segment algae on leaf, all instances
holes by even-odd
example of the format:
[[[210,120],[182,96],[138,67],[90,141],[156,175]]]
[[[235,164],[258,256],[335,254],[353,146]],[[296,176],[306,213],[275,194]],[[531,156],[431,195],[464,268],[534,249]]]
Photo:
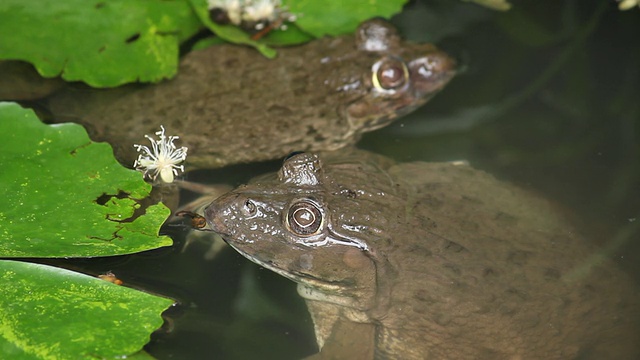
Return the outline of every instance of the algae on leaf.
[[[159,228],[170,213],[162,203],[144,209],[144,215],[134,217],[134,211],[140,206],[137,201],[148,196],[151,186],[144,182],[139,172],[122,167],[114,158],[111,147],[105,143],[95,143],[90,140],[84,128],[76,124],[44,125],[32,112],[12,103],[0,103],[0,131],[3,135],[3,140],[0,144],[0,163],[4,166],[0,176],[0,257],[70,257],[103,256],[133,253],[172,244],[171,239],[165,236],[158,236]]]
[[[151,333],[162,325],[161,312],[172,304],[173,300],[152,295],[85,275],[54,267],[16,261],[0,260],[0,285],[2,289],[0,300],[0,354],[2,358],[37,359],[88,359],[124,358],[140,351],[149,340]]]
[[[123,167],[115,161],[109,144],[92,142],[79,124],[44,125],[32,112],[12,103],[0,103],[0,131],[5,139],[0,144],[0,162],[4,168],[0,175],[0,257],[64,257],[113,255],[131,253],[172,244],[168,237],[156,235],[169,212],[163,204],[148,206],[142,215],[134,217],[134,211],[140,206],[137,201],[149,195],[150,185],[144,182],[140,173]],[[0,286],[3,290],[0,300],[0,357],[26,359],[107,358],[150,358],[140,351],[150,338],[150,334],[162,324],[161,314],[173,301],[70,271],[45,265],[0,259]]]
[[[0,6],[0,59],[24,60],[33,64],[43,77],[61,76],[68,81],[83,81],[94,87],[108,87],[136,81],[153,82],[172,77],[177,72],[179,42],[193,35],[201,25],[186,0],[151,1],[147,0],[43,0],[35,2],[20,0],[2,0]]]

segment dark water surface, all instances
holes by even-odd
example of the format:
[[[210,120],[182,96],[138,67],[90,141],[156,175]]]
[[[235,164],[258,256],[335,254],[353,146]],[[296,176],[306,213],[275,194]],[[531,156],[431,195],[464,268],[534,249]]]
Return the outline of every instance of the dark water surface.
[[[394,20],[410,39],[436,42],[461,60],[463,71],[446,89],[424,108],[389,127],[365,136],[359,146],[405,161],[421,160],[428,161],[468,160],[472,165],[555,200],[559,206],[576,214],[575,222],[640,284],[640,35],[640,8],[621,12],[613,1],[603,0],[558,1],[554,0],[512,1],[516,5],[509,13],[498,13],[467,3],[449,0],[414,3]],[[176,238],[175,247],[130,256],[76,261],[77,265],[87,270],[99,272],[113,271],[128,284],[177,299],[180,303],[166,314],[169,320],[166,328],[155,334],[146,349],[159,359],[276,359],[299,358],[315,351],[311,321],[293,283],[269,271],[256,266],[229,249],[223,249],[213,260],[205,259],[210,243],[202,241],[184,247],[184,231],[178,227],[168,227],[164,230]],[[259,173],[276,170],[281,162],[257,165],[241,166],[209,173],[188,174],[188,180],[240,183]]]

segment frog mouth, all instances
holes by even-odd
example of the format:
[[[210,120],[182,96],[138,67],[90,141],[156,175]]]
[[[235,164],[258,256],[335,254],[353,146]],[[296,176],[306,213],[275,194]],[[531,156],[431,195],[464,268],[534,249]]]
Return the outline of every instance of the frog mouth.
[[[312,287],[318,289],[326,291],[330,291],[334,292],[353,286],[350,282],[344,281],[330,281],[324,280],[310,274],[296,271],[289,273],[292,275],[287,277],[298,283],[303,284],[308,287]]]
[[[279,266],[272,261],[265,261],[254,255],[247,253],[240,248],[236,246],[231,242],[225,239],[225,242],[231,246],[236,251],[249,260],[288,279],[300,284],[302,284],[308,287],[312,287],[324,291],[337,292],[351,285],[346,282],[324,280],[308,273],[295,270],[286,270],[281,266]]]
[[[309,274],[296,271],[291,272],[287,272],[269,264],[261,265],[293,281],[298,284],[297,289],[299,295],[305,299],[331,303],[352,308],[358,308],[358,302],[356,298],[344,294],[344,290],[350,288],[354,285],[349,286],[346,282],[336,282],[326,281]]]

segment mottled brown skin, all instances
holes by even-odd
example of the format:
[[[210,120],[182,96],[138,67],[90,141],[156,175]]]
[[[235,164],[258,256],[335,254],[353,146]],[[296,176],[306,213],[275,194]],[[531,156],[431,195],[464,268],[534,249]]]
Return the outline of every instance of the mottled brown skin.
[[[61,78],[57,77],[53,78],[44,78],[38,74],[37,70],[30,63],[14,60],[0,60],[0,101],[12,100],[14,101],[35,100],[47,96],[63,86],[64,82]]]
[[[288,159],[277,176],[262,177],[213,201],[204,212],[208,222],[230,245],[251,260],[297,282],[300,295],[305,297],[313,318],[320,347],[334,348],[338,341],[368,349],[374,346],[374,357],[381,359],[636,359],[640,356],[638,340],[640,308],[638,291],[631,280],[587,242],[572,228],[550,203],[469,166],[444,163],[416,163],[398,164],[365,152],[343,152],[319,155],[301,154]],[[309,219],[291,209],[309,208],[310,201],[318,206],[317,220],[305,231],[318,230],[302,236],[299,227]],[[376,331],[348,329],[347,322],[373,325]]]
[[[277,60],[266,59],[252,49],[240,46],[222,45],[189,53],[181,61],[178,74],[175,78],[157,85],[131,86],[110,90],[67,89],[50,100],[49,107],[57,122],[74,121],[85,125],[93,139],[109,141],[114,146],[117,156],[125,163],[132,163],[137,156],[132,145],[145,143],[144,134],[153,134],[164,124],[168,134],[180,136],[179,145],[189,148],[188,168],[211,168],[236,163],[280,158],[293,151],[308,150],[331,150],[356,142],[362,132],[373,130],[386,125],[423,104],[447,84],[455,73],[453,60],[430,44],[414,44],[402,41],[394,28],[383,20],[372,20],[362,24],[355,35],[319,39],[300,46],[279,49]],[[375,84],[373,69],[379,69],[378,75],[388,78]],[[379,64],[398,65],[396,71],[382,74],[388,68]]]

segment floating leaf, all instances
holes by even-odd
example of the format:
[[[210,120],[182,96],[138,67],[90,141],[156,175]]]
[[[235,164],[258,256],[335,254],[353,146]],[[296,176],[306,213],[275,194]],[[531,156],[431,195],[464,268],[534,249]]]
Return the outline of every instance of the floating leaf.
[[[162,203],[146,208],[143,216],[133,217],[134,211],[139,208],[138,200],[148,196],[151,186],[144,182],[140,173],[123,167],[114,159],[111,147],[105,143],[95,143],[90,140],[84,128],[76,124],[46,125],[40,122],[33,112],[12,103],[0,103],[0,131],[3,135],[3,140],[0,144],[0,162],[3,167],[0,179],[0,257],[67,257],[100,256],[132,253],[172,244],[170,238],[157,235],[160,227],[170,212]]]
[[[4,359],[94,359],[123,358],[139,352],[149,340],[150,334],[162,324],[161,312],[172,304],[172,300],[152,295],[85,275],[50,266],[14,261],[0,260],[0,285],[2,289],[0,300],[0,356]]]
[[[300,44],[325,35],[341,35],[353,32],[361,22],[374,17],[383,17],[387,18],[396,13],[400,12],[407,0],[355,0],[335,2],[304,0],[283,0],[283,9],[297,17],[296,21],[287,25],[287,30],[274,29],[265,36],[257,40],[253,40],[250,34],[236,26],[230,25],[220,25],[210,20],[207,0],[189,0],[201,21],[212,31],[221,38],[232,43],[248,45],[255,47],[264,55],[270,58],[275,57],[276,51],[266,45],[275,45],[279,46]]]
[[[404,0],[361,0],[339,1],[295,0],[289,0],[284,2],[291,13],[299,15],[295,23],[300,29],[316,37],[320,37],[326,35],[339,35],[353,32],[361,22],[374,17],[381,17],[388,18],[401,11],[403,6],[408,1]]]
[[[505,11],[510,9],[511,8],[511,4],[506,0],[463,0],[466,1],[474,2],[476,3],[483,6],[496,10]]]
[[[286,30],[276,29],[268,33],[267,35],[260,39],[260,41],[271,46],[285,46],[296,45],[308,42],[314,39],[312,36],[302,31],[295,23],[287,24]]]
[[[132,81],[154,82],[174,76],[177,70],[179,41],[192,36],[201,25],[185,0],[150,1],[146,0],[67,0],[63,1],[47,0],[32,2],[21,0],[3,0],[0,5],[0,59],[24,60],[33,63],[43,77],[61,76],[68,81],[80,80],[96,87],[115,86]]]

